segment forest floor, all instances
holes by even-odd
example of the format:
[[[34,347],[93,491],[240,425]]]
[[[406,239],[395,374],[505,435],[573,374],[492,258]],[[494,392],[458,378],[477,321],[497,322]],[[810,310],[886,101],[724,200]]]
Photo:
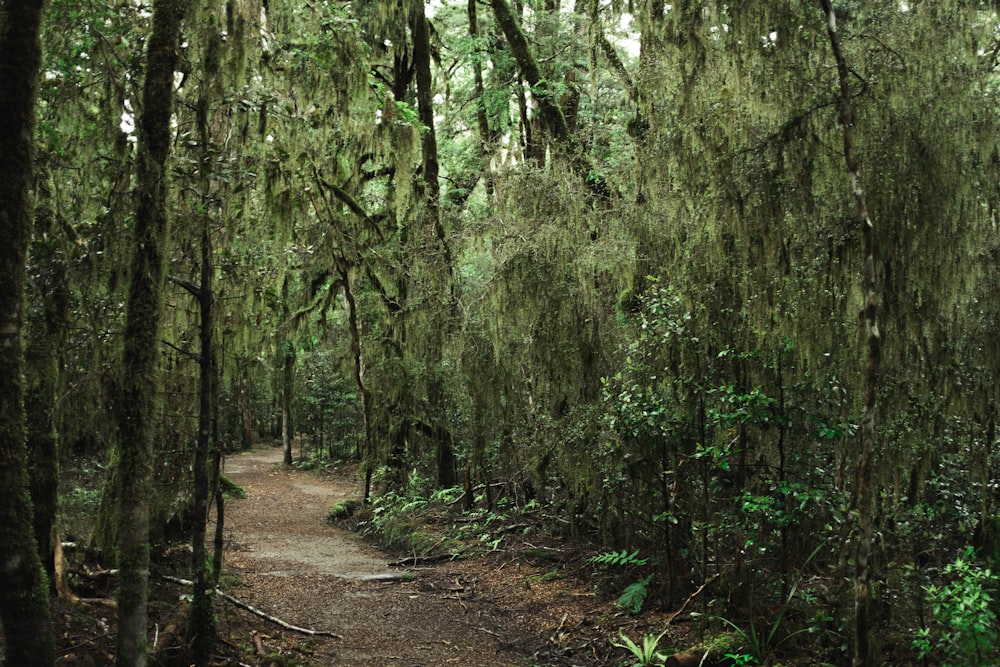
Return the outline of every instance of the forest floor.
[[[280,448],[258,450],[228,459],[226,475],[245,490],[247,498],[228,502],[226,517],[226,566],[235,583],[227,588],[233,596],[296,626],[335,633],[339,638],[305,635],[245,618],[256,626],[265,652],[291,656],[309,665],[474,665],[485,666],[568,665],[614,665],[624,653],[607,642],[624,619],[612,605],[596,600],[593,590],[555,570],[531,564],[512,551],[498,550],[468,558],[448,559],[434,563],[389,566],[402,558],[371,546],[356,534],[330,525],[326,520],[331,504],[362,492],[355,466],[322,473],[302,471],[282,466]],[[235,645],[252,643],[243,626],[232,635],[222,622],[219,635]]]
[[[624,663],[629,653],[610,644],[622,632],[639,642],[645,634],[663,631],[669,614],[648,611],[635,618],[596,593],[586,549],[540,531],[517,530],[521,524],[496,528],[503,539],[484,545],[481,537],[468,540],[461,557],[427,562],[377,548],[356,533],[328,522],[331,504],[360,495],[362,488],[356,465],[311,472],[281,465],[281,448],[261,448],[227,458],[225,474],[247,494],[225,503],[225,566],[220,587],[242,605],[248,605],[271,620],[224,599],[218,601],[217,665],[265,667],[320,666],[498,666],[607,667]],[[91,580],[84,592],[98,597],[72,606],[56,601],[55,612],[59,665],[101,665],[112,664],[115,610],[99,600],[113,596],[113,580],[100,584],[84,563],[70,561],[78,582]],[[158,575],[183,576],[189,566],[190,546],[179,544],[155,554],[150,596],[151,665],[187,665],[181,646],[189,590]],[[688,646],[689,624],[678,617],[660,646]],[[298,629],[282,627],[275,618]]]

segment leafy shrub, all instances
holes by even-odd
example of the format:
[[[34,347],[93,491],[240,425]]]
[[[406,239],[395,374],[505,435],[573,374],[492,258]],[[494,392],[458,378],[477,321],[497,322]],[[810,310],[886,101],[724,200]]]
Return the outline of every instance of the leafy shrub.
[[[981,569],[974,564],[975,550],[969,547],[955,560],[944,568],[943,573],[950,581],[941,586],[930,585],[925,588],[935,621],[935,627],[920,628],[912,644],[922,660],[934,653],[940,654],[943,667],[966,665],[1000,665],[997,617],[993,607],[993,593],[997,585],[996,575],[988,568]]]

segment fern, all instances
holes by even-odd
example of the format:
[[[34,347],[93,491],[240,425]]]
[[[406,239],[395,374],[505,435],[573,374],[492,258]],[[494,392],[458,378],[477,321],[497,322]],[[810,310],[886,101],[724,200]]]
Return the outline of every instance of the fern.
[[[641,566],[646,565],[650,560],[646,558],[638,558],[638,549],[630,554],[624,549],[619,552],[612,551],[599,554],[587,559],[587,563],[620,567],[631,565]]]
[[[638,615],[641,611],[646,597],[648,593],[648,586],[654,575],[650,575],[642,579],[635,582],[626,587],[619,598],[616,604],[621,607],[627,609],[630,615]]]

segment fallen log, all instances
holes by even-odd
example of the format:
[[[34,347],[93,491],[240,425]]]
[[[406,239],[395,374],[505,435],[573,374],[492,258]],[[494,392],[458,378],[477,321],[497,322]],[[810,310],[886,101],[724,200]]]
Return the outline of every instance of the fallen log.
[[[700,667],[704,664],[707,657],[707,652],[702,650],[691,650],[674,654],[668,658],[665,663],[665,667]]]
[[[213,591],[220,597],[236,606],[252,613],[285,629],[307,635],[312,636],[324,636],[339,639],[344,639],[341,635],[329,631],[321,630],[317,630],[296,626],[260,610],[247,603],[241,601],[217,588]],[[166,575],[161,575],[161,579],[184,586],[194,586],[192,581]]]

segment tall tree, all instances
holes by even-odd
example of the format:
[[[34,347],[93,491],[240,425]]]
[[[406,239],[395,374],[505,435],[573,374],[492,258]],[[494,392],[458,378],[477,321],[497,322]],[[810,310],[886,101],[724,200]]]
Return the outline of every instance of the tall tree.
[[[869,213],[854,140],[855,112],[851,87],[851,70],[843,51],[837,26],[838,18],[831,0],[820,0],[826,19],[827,33],[837,69],[839,120],[842,130],[843,155],[856,208],[855,214],[861,240],[863,318],[867,352],[866,357],[861,422],[859,431],[860,441],[853,491],[853,505],[858,517],[858,533],[854,557],[855,629],[853,667],[864,667],[872,662],[869,644],[870,623],[869,614],[870,600],[869,563],[871,558],[873,531],[873,460],[876,454],[876,417],[878,378],[882,349],[882,341],[877,321],[878,307],[875,270],[874,226]]]
[[[172,142],[170,124],[174,108],[174,73],[178,65],[180,26],[191,0],[155,0],[153,4],[153,26],[146,53],[146,69],[140,112],[137,119],[138,139],[134,244],[126,318],[122,390],[118,408],[117,560],[119,565],[117,667],[143,667],[147,660],[147,612],[149,565],[150,495],[155,400],[159,383],[156,370],[159,349],[168,222],[167,207],[167,162]]]
[[[33,145],[41,52],[39,37],[43,0],[9,0],[0,7],[0,119],[5,129],[0,135],[0,238],[0,314],[0,498],[4,499],[0,517],[0,617],[7,640],[6,657],[8,664],[41,667],[55,663],[47,587],[32,526],[32,509],[29,497],[25,429],[22,330],[23,323],[26,256],[32,225]]]
[[[30,253],[28,333],[25,349],[27,387],[26,408],[30,484],[34,515],[35,534],[43,564],[50,579],[54,576],[54,542],[58,500],[59,464],[59,444],[57,428],[57,396],[60,374],[60,355],[65,337],[65,323],[68,306],[68,292],[64,235],[58,227],[51,174],[46,165],[41,163],[35,190],[35,227]]]

